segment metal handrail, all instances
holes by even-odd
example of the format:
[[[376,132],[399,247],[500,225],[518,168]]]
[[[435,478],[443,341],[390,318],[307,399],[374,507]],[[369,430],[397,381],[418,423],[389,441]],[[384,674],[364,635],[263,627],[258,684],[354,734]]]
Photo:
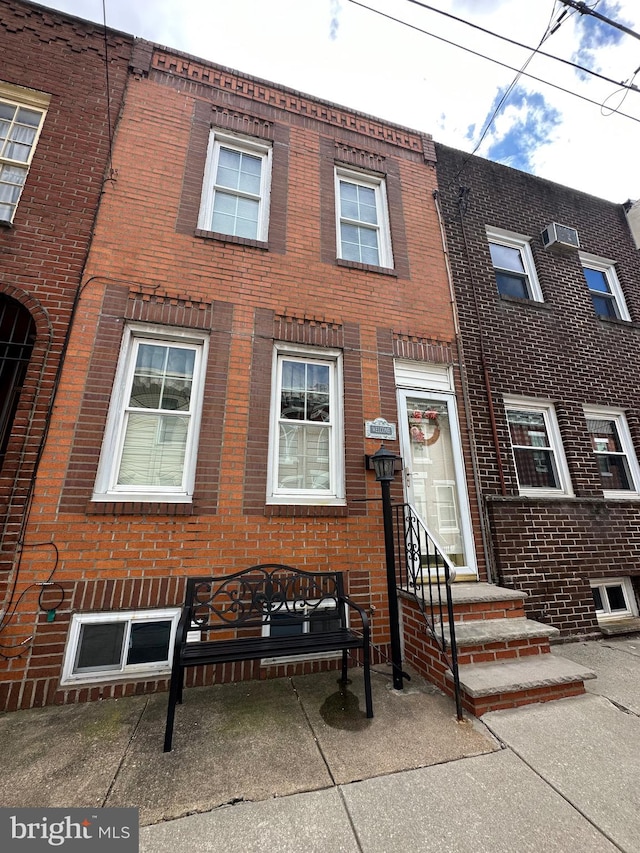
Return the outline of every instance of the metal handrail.
[[[434,537],[416,509],[409,503],[394,505],[396,545],[396,580],[398,589],[412,595],[420,608],[431,636],[440,650],[444,661],[452,673],[458,721],[463,719],[451,586],[456,574],[455,567],[447,555],[440,550]],[[445,635],[445,609],[448,622],[449,653],[447,653],[447,639]]]

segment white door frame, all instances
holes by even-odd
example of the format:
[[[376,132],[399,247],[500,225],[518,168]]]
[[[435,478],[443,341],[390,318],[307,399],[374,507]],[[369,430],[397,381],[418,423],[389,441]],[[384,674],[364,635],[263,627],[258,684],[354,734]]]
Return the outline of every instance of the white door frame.
[[[444,382],[437,382],[440,387],[437,391],[424,387],[397,387],[400,448],[404,462],[403,477],[405,499],[413,504],[410,471],[412,453],[407,414],[407,398],[414,397],[437,401],[446,404],[448,413],[450,426],[461,533],[466,561],[466,566],[456,567],[456,576],[458,580],[477,580],[477,567],[470,507],[468,495],[455,395],[452,391],[443,391]]]

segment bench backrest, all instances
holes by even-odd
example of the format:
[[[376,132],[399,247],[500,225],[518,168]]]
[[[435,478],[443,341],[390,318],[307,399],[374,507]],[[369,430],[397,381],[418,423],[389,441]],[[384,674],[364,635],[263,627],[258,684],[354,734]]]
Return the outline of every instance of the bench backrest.
[[[190,627],[211,630],[229,630],[262,626],[269,621],[275,626],[279,621],[286,630],[285,623],[314,619],[318,629],[323,620],[339,621],[344,626],[346,617],[345,608],[341,601],[345,596],[342,572],[309,572],[281,564],[260,564],[227,576],[188,577],[185,601],[186,618]]]

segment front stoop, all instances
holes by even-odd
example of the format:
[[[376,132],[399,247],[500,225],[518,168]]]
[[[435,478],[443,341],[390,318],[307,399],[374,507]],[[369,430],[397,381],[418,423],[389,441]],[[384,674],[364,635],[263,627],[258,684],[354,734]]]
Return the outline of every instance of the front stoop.
[[[573,662],[550,654],[550,639],[560,634],[557,629],[527,618],[524,614],[525,593],[484,583],[459,583],[452,586],[460,681],[463,707],[473,715],[480,716],[486,712],[584,694],[584,680],[596,677],[594,672]],[[434,642],[425,630],[417,631],[419,607],[403,597],[403,612],[405,627],[405,656],[410,663],[449,694],[453,693],[453,675],[442,662]],[[449,626],[445,623],[445,637]]]

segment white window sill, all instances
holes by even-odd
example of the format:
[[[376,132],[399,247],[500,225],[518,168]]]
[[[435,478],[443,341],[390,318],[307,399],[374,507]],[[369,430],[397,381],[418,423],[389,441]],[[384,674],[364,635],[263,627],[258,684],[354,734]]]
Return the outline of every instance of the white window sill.
[[[541,489],[519,489],[519,496],[523,497],[538,498],[553,498],[560,499],[573,498],[574,496],[573,492],[557,490],[545,489],[539,488]]]
[[[346,500],[342,498],[326,497],[328,498],[318,497],[312,497],[293,495],[284,495],[282,496],[269,496],[266,500],[266,505],[294,506],[298,505],[309,506],[328,506],[341,507],[346,506]]]
[[[614,490],[610,491],[603,491],[603,497],[607,500],[611,500],[622,501],[627,500],[631,501],[640,499],[640,493],[633,491],[627,491]]]
[[[151,493],[147,492],[135,493],[125,492],[127,493],[121,493],[93,494],[91,500],[95,503],[132,503],[136,502],[149,503],[192,503],[192,495],[169,493]]]
[[[77,685],[87,685],[105,683],[110,683],[118,681],[136,681],[152,679],[169,676],[171,673],[171,666],[167,664],[155,666],[146,666],[140,669],[114,672],[107,671],[95,672],[86,672],[74,674],[60,680],[60,687],[66,687]]]

